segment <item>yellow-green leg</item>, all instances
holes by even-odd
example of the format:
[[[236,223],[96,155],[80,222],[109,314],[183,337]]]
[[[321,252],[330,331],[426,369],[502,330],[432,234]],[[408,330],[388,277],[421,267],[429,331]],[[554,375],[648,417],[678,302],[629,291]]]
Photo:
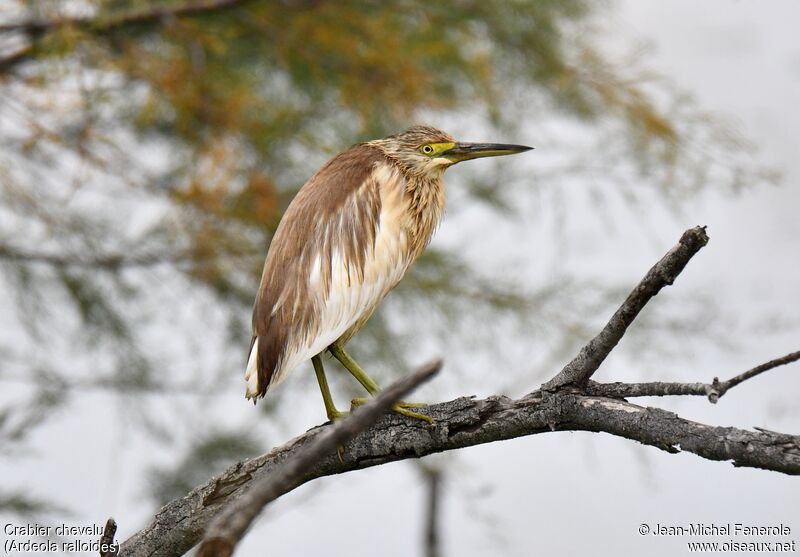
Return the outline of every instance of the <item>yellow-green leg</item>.
[[[355,361],[354,359],[347,354],[339,343],[334,343],[329,348],[330,352],[348,371],[371,395],[375,395],[379,390],[377,383],[371,378],[366,373]],[[410,418],[419,419],[432,424],[434,419],[428,416],[408,410],[408,408],[412,408],[426,406],[422,404],[415,404],[399,402],[392,407],[393,411]],[[352,404],[357,405],[364,402],[363,399],[354,399]]]
[[[334,404],[330,390],[328,385],[320,355],[312,356],[312,362],[320,389],[325,407],[326,413],[329,420],[332,421],[347,415],[347,412],[342,412],[337,410]]]
[[[377,383],[371,378],[366,373],[344,350],[338,343],[334,343],[329,348],[330,352],[371,395],[375,395],[379,390]]]

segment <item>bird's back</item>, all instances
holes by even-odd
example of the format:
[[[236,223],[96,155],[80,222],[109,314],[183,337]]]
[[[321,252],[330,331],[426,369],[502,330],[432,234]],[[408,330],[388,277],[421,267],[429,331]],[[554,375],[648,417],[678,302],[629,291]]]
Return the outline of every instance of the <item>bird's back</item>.
[[[253,341],[246,373],[248,399],[262,396],[281,381],[297,365],[321,352],[338,339],[347,339],[361,327],[379,302],[397,283],[428,241],[438,221],[444,203],[440,184],[434,184],[438,193],[419,200],[402,171],[376,147],[361,143],[334,157],[302,187],[282,218],[269,249],[253,314]],[[422,208],[425,216],[417,215]]]

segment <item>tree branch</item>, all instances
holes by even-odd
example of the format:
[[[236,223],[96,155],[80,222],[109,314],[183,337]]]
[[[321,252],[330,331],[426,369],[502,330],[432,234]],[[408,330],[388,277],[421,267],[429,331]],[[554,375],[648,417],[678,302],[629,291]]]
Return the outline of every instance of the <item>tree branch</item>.
[[[669,251],[647,274],[597,337],[591,340],[570,363],[543,388],[517,400],[498,395],[484,399],[462,398],[428,407],[425,412],[435,420],[432,427],[392,414],[382,416],[368,429],[350,440],[339,455],[318,452],[312,467],[300,472],[297,463],[301,455],[311,453],[331,430],[318,427],[260,457],[238,463],[219,476],[192,490],[188,495],[164,505],[150,524],[121,545],[122,556],[182,555],[198,542],[209,524],[224,506],[248,507],[253,498],[265,499],[261,486],[270,485],[268,499],[273,499],[313,479],[434,453],[523,436],[560,431],[606,432],[672,453],[687,451],[710,460],[730,461],[736,466],[753,467],[800,476],[800,436],[759,429],[755,431],[701,424],[657,408],[639,406],[624,400],[593,394],[591,389],[623,389],[616,385],[601,385],[588,381],[647,302],[678,275],[692,256],[709,241],[703,228],[697,227],[684,233],[679,244]],[[795,352],[752,369],[718,385],[717,398],[732,387],[769,369],[800,359]],[[676,394],[707,394],[705,384],[669,384]]]
[[[573,393],[565,389],[554,393],[537,391],[517,400],[496,396],[483,399],[462,398],[428,407],[426,413],[435,419],[434,427],[414,422],[393,414],[384,415],[371,427],[346,444],[341,459],[334,453],[322,458],[293,485],[284,485],[280,495],[314,479],[410,458],[417,458],[434,453],[524,436],[561,431],[580,431],[603,432],[637,441],[671,453],[690,452],[711,460],[732,461],[735,466],[761,468],[800,476],[800,436],[704,425],[657,408],[639,406],[625,401]],[[120,554],[127,557],[158,555],[182,555],[198,542],[205,528],[224,506],[243,497],[261,479],[277,473],[287,461],[326,432],[324,427],[314,429],[265,455],[238,463],[219,476],[194,489],[186,496],[168,503],[156,515],[152,523],[123,543]]]
[[[155,25],[176,18],[216,13],[237,7],[254,0],[208,0],[203,2],[189,2],[185,4],[130,13],[108,19],[98,17],[62,18],[47,20],[30,20],[0,25],[0,33],[21,33],[27,36],[31,43],[10,55],[0,58],[0,75],[7,73],[21,64],[34,58],[35,54],[34,42],[44,34],[67,28],[72,28],[90,32],[99,36],[107,35],[126,28],[148,25]]]
[[[34,51],[33,46],[29,44],[4,57],[0,57],[0,76],[11,71],[12,69],[33,57]]]
[[[259,479],[240,497],[231,501],[209,527],[198,553],[198,557],[229,557],[252,522],[266,505],[284,493],[303,483],[305,477],[315,466],[317,462],[334,453],[346,442],[373,423],[395,403],[420,384],[433,376],[441,367],[441,360],[436,360],[423,367],[412,375],[395,383],[380,393],[366,404],[354,410],[350,416],[328,428],[305,446],[301,447],[274,473]]]
[[[139,25],[156,24],[172,18],[193,16],[214,13],[237,7],[252,0],[209,0],[197,2],[188,2],[182,5],[175,5],[167,7],[155,7],[147,10],[133,12],[106,19],[95,17],[62,18],[47,20],[41,20],[33,19],[0,25],[0,33],[21,33],[31,36],[37,36],[50,31],[69,27],[106,33],[126,27]]]
[[[795,361],[800,360],[800,350],[757,366],[720,384],[717,396],[717,398],[721,397],[731,388],[766,371]],[[714,383],[718,382],[716,377]]]
[[[33,252],[22,250],[5,245],[0,245],[0,260],[14,261],[26,263],[41,263],[60,268],[71,267],[83,267],[96,268],[102,270],[116,271],[125,267],[143,267],[156,266],[162,264],[175,264],[192,259],[192,254],[188,252],[121,253],[91,254]]]
[[[119,545],[114,543],[114,538],[117,528],[117,524],[113,518],[109,518],[106,523],[101,537],[98,544],[100,557],[113,557],[119,553]]]
[[[584,346],[576,357],[571,361],[554,377],[541,387],[550,391],[569,384],[584,385],[590,378],[621,339],[630,325],[645,305],[664,287],[672,284],[691,258],[709,241],[704,228],[699,226],[685,231],[678,244],[671,249],[663,258],[652,267],[623,303],[600,333]]]
[[[745,381],[771,369],[800,360],[800,350],[759,365],[722,383],[716,376],[711,383],[654,382],[636,383],[599,383],[590,381],[584,392],[588,394],[618,398],[626,398],[648,396],[707,396],[712,403],[716,403],[727,391]]]
[[[423,471],[425,478],[427,492],[426,497],[426,515],[425,522],[424,553],[425,557],[441,557],[441,552],[439,538],[439,530],[442,483],[442,470],[438,467],[426,467]]]

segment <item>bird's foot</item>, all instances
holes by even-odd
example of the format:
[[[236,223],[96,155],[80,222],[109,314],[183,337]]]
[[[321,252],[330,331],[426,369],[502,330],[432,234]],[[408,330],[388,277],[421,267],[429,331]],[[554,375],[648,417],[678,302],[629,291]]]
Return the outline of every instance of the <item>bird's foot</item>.
[[[404,408],[408,409],[413,408],[423,408],[429,406],[428,404],[424,403],[415,403],[403,401],[400,401],[396,404]]]
[[[327,418],[330,422],[334,422],[348,416],[350,412],[344,411],[340,411],[334,408],[331,410],[326,409]]]
[[[399,402],[392,406],[393,411],[407,417],[424,421],[433,426],[434,421],[432,417],[409,410],[409,408],[421,408],[429,405],[418,403],[413,403]]]
[[[429,416],[409,410],[413,408],[423,408],[429,405],[422,403],[413,403],[401,401],[392,406],[391,409],[394,412],[413,419],[418,419],[426,422],[429,424],[433,424],[435,420]],[[368,402],[371,399],[364,397],[359,397],[351,400],[351,408],[355,408]]]

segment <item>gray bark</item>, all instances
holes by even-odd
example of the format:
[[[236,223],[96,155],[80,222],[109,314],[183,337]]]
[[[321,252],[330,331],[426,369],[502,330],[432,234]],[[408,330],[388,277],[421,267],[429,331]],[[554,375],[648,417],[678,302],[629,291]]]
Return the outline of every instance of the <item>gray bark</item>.
[[[294,482],[283,486],[284,493],[314,479],[397,461],[479,444],[556,431],[580,431],[603,432],[633,440],[671,453],[690,452],[710,460],[731,461],[735,466],[754,467],[800,476],[800,436],[784,434],[764,430],[748,431],[735,428],[710,426],[684,419],[673,413],[656,408],[639,406],[622,400],[564,391],[553,393],[537,391],[517,400],[497,395],[484,399],[461,398],[429,407],[427,413],[435,418],[435,426],[430,426],[392,414],[382,416],[371,428],[358,435],[345,445],[341,458],[335,452],[323,458]],[[275,472],[284,462],[331,426],[318,427],[262,456],[236,464],[224,473],[199,486],[183,498],[170,502],[159,511],[152,523],[126,541],[120,549],[123,556],[182,555],[198,542],[212,518],[226,505],[241,498],[256,481]]]

